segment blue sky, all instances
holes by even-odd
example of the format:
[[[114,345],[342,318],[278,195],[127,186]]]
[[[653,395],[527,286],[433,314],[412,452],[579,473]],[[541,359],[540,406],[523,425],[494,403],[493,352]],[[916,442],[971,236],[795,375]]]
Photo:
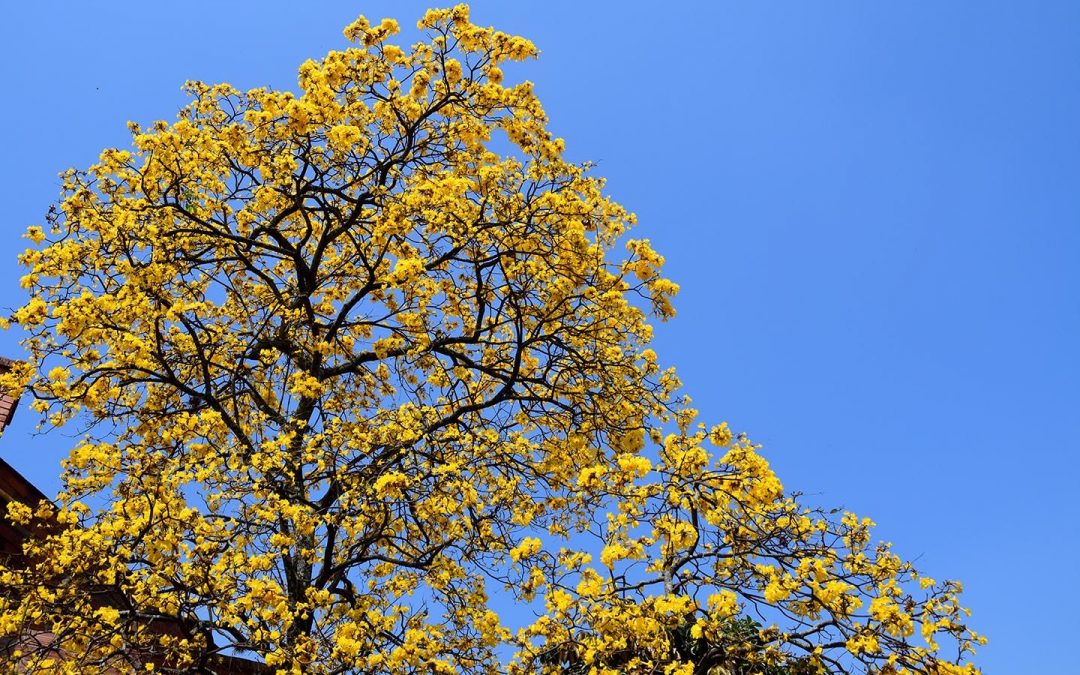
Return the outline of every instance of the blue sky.
[[[669,276],[682,285],[678,318],[657,330],[660,358],[677,367],[706,420],[725,419],[761,442],[787,486],[876,519],[882,536],[935,577],[963,579],[975,626],[992,639],[977,661],[989,672],[1061,672],[1069,658],[1064,642],[1080,632],[1077,506],[1080,356],[1080,3],[1068,2],[585,2],[473,2],[473,20],[532,38],[543,56],[508,74],[532,80],[572,158],[596,160],[613,196],[640,216],[639,230],[667,257]],[[340,30],[358,14],[395,17],[410,27],[428,2],[208,2],[17,3],[7,8],[2,34],[4,160],[0,307],[22,303],[14,260],[25,225],[41,223],[64,167],[89,165],[103,147],[127,144],[126,120],[173,119],[186,78],[292,88],[297,64],[344,44]],[[0,446],[0,454],[50,493],[70,439],[59,434],[32,439],[33,416],[24,410]],[[17,333],[0,334],[0,354],[18,357]]]

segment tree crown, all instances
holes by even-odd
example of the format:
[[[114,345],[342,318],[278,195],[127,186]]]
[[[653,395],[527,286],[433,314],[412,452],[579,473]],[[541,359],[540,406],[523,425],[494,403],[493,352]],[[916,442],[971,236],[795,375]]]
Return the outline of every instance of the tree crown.
[[[175,122],[132,127],[133,148],[106,150],[90,170],[65,172],[62,198],[45,227],[27,231],[35,246],[22,254],[30,300],[12,317],[27,333],[28,361],[0,381],[10,389],[28,385],[49,425],[77,424],[86,434],[65,461],[64,490],[54,507],[11,507],[15,521],[54,518],[62,527],[27,544],[28,565],[0,569],[10,593],[0,601],[0,629],[12,640],[7,657],[30,668],[88,673],[119,666],[195,671],[219,653],[247,652],[280,672],[704,672],[711,667],[761,672],[975,672],[939,656],[943,639],[961,662],[981,638],[966,627],[956,582],[935,583],[871,538],[869,520],[806,508],[784,490],[755,445],[720,424],[707,429],[650,347],[651,321],[670,318],[676,289],[647,240],[626,238],[634,217],[608,197],[588,166],[567,162],[529,82],[505,84],[500,65],[537,56],[528,40],[472,24],[461,6],[428,12],[418,24],[428,38],[406,50],[390,42],[398,24],[359,19],[344,30],[353,46],[300,66],[298,93],[188,82],[191,100]],[[68,659],[18,637],[44,625]],[[497,614],[495,592],[514,598],[533,618]],[[183,621],[181,634],[151,628],[166,617]]]

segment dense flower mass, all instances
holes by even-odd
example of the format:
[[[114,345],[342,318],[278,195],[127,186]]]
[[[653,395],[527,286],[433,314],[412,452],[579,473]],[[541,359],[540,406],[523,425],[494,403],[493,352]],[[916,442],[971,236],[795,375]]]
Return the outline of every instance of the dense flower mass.
[[[47,226],[29,228],[23,283],[31,298],[12,318],[27,331],[28,361],[0,385],[30,388],[47,423],[86,431],[65,461],[64,489],[55,506],[14,506],[9,516],[21,523],[52,521],[47,535],[28,542],[25,565],[0,567],[4,670],[79,673],[125,671],[195,672],[217,653],[245,654],[281,673],[779,673],[784,672],[975,673],[965,660],[982,638],[968,629],[957,582],[935,582],[870,537],[870,520],[809,509],[787,495],[755,445],[722,425],[706,426],[649,347],[652,319],[669,319],[677,286],[661,275],[663,261],[646,240],[627,238],[634,217],[608,198],[588,167],[567,162],[529,82],[504,84],[501,66],[537,55],[529,41],[470,23],[467,6],[429,11],[418,24],[428,39],[407,49],[390,43],[399,26],[359,19],[344,30],[352,46],[300,66],[298,93],[190,82],[191,101],[174,122],[132,127],[132,148],[106,150],[90,170],[64,173],[63,195]],[[52,634],[48,649],[25,637],[36,630]],[[169,620],[183,629],[154,629]]]

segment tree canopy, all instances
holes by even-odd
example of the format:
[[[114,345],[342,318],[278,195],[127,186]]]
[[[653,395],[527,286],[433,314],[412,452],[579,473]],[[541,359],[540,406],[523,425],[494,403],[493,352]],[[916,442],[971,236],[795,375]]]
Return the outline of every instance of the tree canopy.
[[[43,519],[59,524],[27,544],[26,565],[1,567],[0,632],[8,641],[3,658],[33,672],[96,673],[114,669],[206,673],[215,654],[244,654],[282,673],[557,672],[624,673],[787,672],[975,673],[965,661],[982,638],[968,629],[957,582],[931,580],[871,537],[869,519],[805,506],[785,492],[756,445],[722,424],[705,424],[651,348],[651,321],[669,319],[677,286],[662,275],[663,259],[646,240],[628,238],[635,217],[609,198],[589,166],[568,162],[530,83],[504,84],[501,65],[538,54],[528,40],[469,23],[467,6],[428,12],[419,23],[427,38],[407,49],[391,43],[398,24],[359,19],[344,30],[351,46],[300,66],[297,92],[187,83],[191,99],[175,122],[132,127],[132,148],[106,150],[89,170],[65,172],[61,199],[21,257],[30,300],[11,317],[26,333],[27,361],[0,382],[9,389],[28,388],[46,424],[78,429],[55,504],[12,506],[10,517],[24,524]],[[36,629],[55,636],[46,649],[24,638]],[[180,621],[185,630],[154,630],[165,621]]]

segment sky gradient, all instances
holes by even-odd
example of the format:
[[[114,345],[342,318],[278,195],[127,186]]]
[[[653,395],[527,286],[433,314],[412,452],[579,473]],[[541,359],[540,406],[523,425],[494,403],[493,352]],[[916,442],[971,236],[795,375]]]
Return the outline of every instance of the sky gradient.
[[[991,638],[976,661],[987,673],[1061,672],[1076,661],[1064,643],[1079,633],[1080,565],[1077,440],[1080,436],[1080,190],[1080,3],[1072,2],[575,2],[473,2],[473,21],[530,37],[542,58],[507,70],[508,80],[531,79],[572,159],[597,161],[612,196],[640,217],[635,237],[648,237],[667,259],[667,274],[682,286],[676,319],[658,328],[656,349],[664,363],[676,366],[705,420],[725,420],[761,443],[786,486],[875,519],[880,536],[933,577],[963,579],[973,627]],[[174,120],[185,79],[293,89],[298,64],[346,44],[340,30],[358,15],[399,18],[407,44],[427,2],[197,2],[170,9],[169,3],[17,3],[0,29],[5,94],[0,123],[7,130],[0,188],[6,206],[0,242],[0,308],[22,304],[16,257],[26,225],[39,224],[58,193],[58,171],[90,165],[103,147],[129,145],[125,121]],[[33,438],[34,415],[24,408],[0,445],[0,454],[49,494],[57,489],[58,463],[74,440],[60,432]],[[19,358],[18,333],[0,334],[0,354]]]

